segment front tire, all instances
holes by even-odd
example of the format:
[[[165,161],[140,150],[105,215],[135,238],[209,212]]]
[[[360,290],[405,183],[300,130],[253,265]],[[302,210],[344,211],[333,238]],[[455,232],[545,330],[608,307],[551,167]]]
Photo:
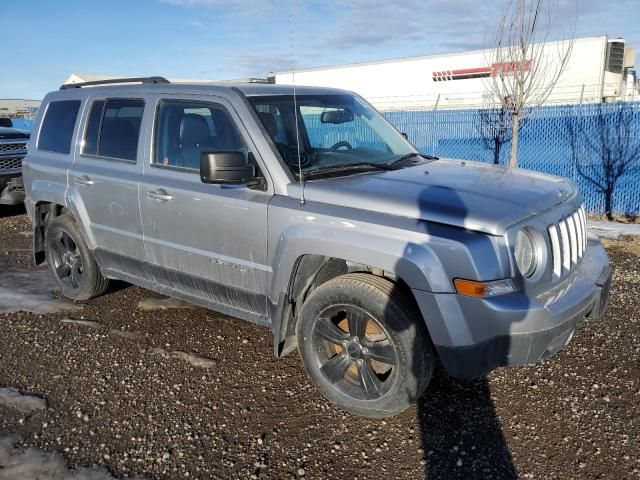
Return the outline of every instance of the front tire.
[[[298,348],[307,374],[323,395],[342,409],[358,415],[376,418],[393,416],[405,410],[422,395],[432,376],[434,361],[433,349],[422,318],[416,313],[415,302],[402,288],[387,279],[369,274],[353,273],[334,278],[314,290],[305,302],[297,326]]]
[[[86,244],[73,219],[70,215],[65,214],[55,218],[49,223],[45,235],[45,253],[48,265],[55,282],[65,297],[80,301],[89,299],[103,294],[108,287],[109,280],[102,276],[93,256]]]

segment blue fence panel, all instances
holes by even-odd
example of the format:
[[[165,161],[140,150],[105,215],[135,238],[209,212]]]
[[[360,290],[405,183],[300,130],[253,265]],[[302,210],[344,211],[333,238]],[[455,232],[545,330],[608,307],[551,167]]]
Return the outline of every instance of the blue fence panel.
[[[17,129],[19,129],[26,130],[30,132],[32,130],[34,121],[35,120],[31,119],[17,118],[19,119],[12,119],[13,127]]]
[[[628,130],[619,133],[629,145],[640,145],[640,102],[621,104],[597,104],[552,106],[539,108],[524,120],[520,130],[519,147],[519,167],[572,178],[580,188],[588,211],[594,213],[605,213],[605,196],[595,188],[593,184],[579,174],[575,166],[572,154],[576,144],[577,157],[581,163],[597,163],[602,161],[594,150],[585,146],[584,133],[592,133],[596,139],[603,127],[598,118],[616,113],[624,105],[625,113],[631,115],[632,124]],[[465,110],[411,111],[385,112],[385,116],[401,131],[405,132],[417,148],[423,153],[440,156],[487,162],[493,162],[494,156],[493,150],[485,145],[480,128],[480,111],[476,109]],[[639,159],[638,169],[623,176],[618,181],[613,199],[613,212],[619,214],[640,215],[640,163]],[[500,164],[508,163],[511,145],[508,141],[501,147]],[[569,132],[572,125],[574,129],[581,125],[585,131],[577,142],[572,142]],[[608,132],[613,139],[615,121]]]

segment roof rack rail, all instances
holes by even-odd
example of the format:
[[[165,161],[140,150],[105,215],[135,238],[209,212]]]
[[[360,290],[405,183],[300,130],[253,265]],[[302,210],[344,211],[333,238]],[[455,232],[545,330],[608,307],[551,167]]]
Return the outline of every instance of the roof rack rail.
[[[166,78],[159,76],[152,76],[148,77],[117,78],[76,83],[64,84],[60,87],[60,90],[64,90],[89,86],[129,83],[152,83],[150,84],[171,83]]]

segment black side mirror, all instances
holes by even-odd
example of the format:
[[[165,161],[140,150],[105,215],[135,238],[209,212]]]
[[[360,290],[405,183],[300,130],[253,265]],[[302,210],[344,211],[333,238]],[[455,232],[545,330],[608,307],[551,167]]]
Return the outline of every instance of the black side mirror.
[[[256,178],[255,166],[248,164],[244,154],[237,151],[217,151],[215,152],[202,152],[200,159],[200,175],[202,183],[219,184],[238,184],[253,185],[258,184],[260,180]]]
[[[13,123],[11,119],[9,118],[0,118],[0,127],[5,127],[9,128],[13,127]]]

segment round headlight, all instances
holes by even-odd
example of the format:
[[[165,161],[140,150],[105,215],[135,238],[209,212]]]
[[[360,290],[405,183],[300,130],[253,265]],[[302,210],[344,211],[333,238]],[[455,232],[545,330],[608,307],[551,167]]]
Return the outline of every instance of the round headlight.
[[[529,277],[533,275],[536,269],[537,264],[535,240],[532,234],[526,229],[522,229],[517,233],[515,245],[515,261],[522,275],[526,277]]]

